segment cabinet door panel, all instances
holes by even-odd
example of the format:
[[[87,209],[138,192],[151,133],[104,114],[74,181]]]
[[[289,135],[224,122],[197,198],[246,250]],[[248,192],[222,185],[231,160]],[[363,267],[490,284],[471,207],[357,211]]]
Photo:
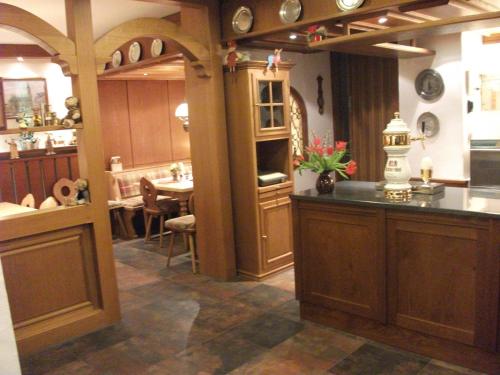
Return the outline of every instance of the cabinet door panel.
[[[300,209],[301,241],[298,245],[302,250],[300,278],[302,285],[302,301],[385,322],[386,318],[385,281],[385,247],[382,220],[379,211],[367,209],[354,209],[335,206],[333,210],[316,210],[315,206],[310,209]]]
[[[494,327],[485,327],[483,323],[485,314],[489,314],[489,302],[481,297],[485,292],[481,285],[486,285],[492,271],[488,259],[494,259],[488,248],[488,230],[471,226],[465,223],[461,225],[430,222],[428,218],[420,220],[414,218],[405,220],[401,218],[388,220],[389,310],[390,322],[399,326],[472,345],[482,346],[486,348],[494,346]],[[494,284],[487,287],[495,289],[499,286]],[[477,341],[480,336],[482,342]]]
[[[169,120],[168,87],[166,81],[127,81],[130,119],[130,130],[133,156],[135,166],[145,165],[164,162],[172,160],[172,153]]]
[[[262,243],[262,258],[263,264],[262,266],[265,271],[270,271],[279,267],[290,264],[293,260],[292,246],[291,219],[291,202],[289,198],[282,198],[280,199],[267,201],[259,204],[260,208],[261,233]]]

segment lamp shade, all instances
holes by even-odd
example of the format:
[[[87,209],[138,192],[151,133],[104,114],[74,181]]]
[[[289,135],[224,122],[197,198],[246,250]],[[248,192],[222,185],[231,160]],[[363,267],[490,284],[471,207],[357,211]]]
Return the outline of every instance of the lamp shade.
[[[175,116],[178,118],[182,118],[181,119],[189,117],[188,106],[189,105],[185,102],[183,102],[176,108],[175,112]]]

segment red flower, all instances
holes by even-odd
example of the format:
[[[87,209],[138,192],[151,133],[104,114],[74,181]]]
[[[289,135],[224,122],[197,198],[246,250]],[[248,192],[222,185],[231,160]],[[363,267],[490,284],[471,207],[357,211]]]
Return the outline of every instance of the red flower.
[[[347,165],[345,171],[347,175],[351,176],[356,173],[357,169],[357,163],[353,160],[351,160]]]
[[[335,149],[338,151],[345,151],[347,146],[347,142],[343,141],[336,141],[335,144]]]
[[[327,155],[331,156],[332,155],[334,151],[334,147],[332,146],[328,146],[326,149]]]
[[[318,25],[312,25],[307,28],[307,32],[311,34],[315,33],[319,27]]]
[[[317,146],[321,145],[321,138],[317,137],[314,137],[313,142],[314,145]]]

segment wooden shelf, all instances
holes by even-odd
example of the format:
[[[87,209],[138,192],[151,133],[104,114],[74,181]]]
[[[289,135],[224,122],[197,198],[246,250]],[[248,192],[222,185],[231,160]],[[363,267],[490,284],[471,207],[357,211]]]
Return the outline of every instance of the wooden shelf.
[[[22,129],[18,128],[16,129],[12,129],[0,130],[0,135],[13,134],[18,134],[24,131],[39,132],[55,131],[62,130],[66,130],[81,129],[83,128],[83,124],[79,123],[81,124],[76,124],[75,126],[68,128],[65,127],[61,125],[47,126],[30,127]]]

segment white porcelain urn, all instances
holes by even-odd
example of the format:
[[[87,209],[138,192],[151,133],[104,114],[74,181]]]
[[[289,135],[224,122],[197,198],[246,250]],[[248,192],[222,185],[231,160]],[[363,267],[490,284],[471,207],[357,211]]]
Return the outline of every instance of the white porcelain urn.
[[[384,176],[386,180],[384,191],[386,198],[393,200],[404,201],[411,198],[411,185],[408,183],[411,176],[411,171],[407,156],[411,146],[411,141],[410,130],[407,125],[400,117],[399,111],[394,116],[383,132],[383,137],[384,151],[388,154],[387,162],[385,167]]]

